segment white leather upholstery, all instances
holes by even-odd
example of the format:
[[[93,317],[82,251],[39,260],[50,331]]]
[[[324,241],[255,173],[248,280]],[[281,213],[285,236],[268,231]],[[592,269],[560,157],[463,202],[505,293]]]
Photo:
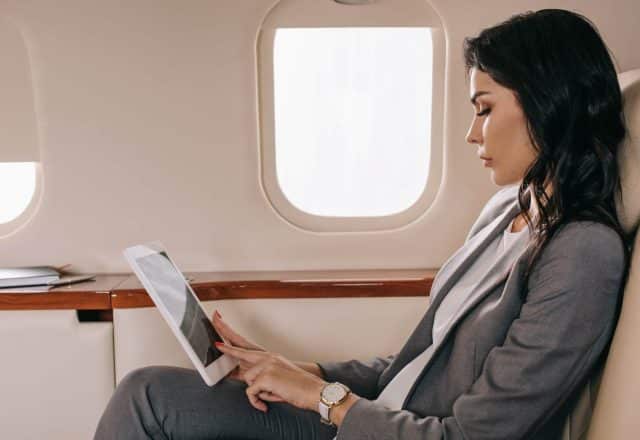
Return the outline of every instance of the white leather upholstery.
[[[628,134],[621,149],[619,159],[622,181],[622,203],[618,202],[618,215],[625,229],[628,233],[636,229],[640,221],[640,68],[618,75],[623,94],[625,117],[627,124]]]
[[[640,245],[640,233],[636,230],[633,255],[628,280],[625,289],[621,313],[604,370],[589,430],[588,440],[624,440],[638,438],[640,434],[640,418],[637,413],[640,403],[640,349],[638,345],[638,335],[640,335],[640,253],[638,249]],[[625,113],[628,125],[629,135],[625,142],[620,160],[623,182],[623,204],[619,205],[619,215],[627,232],[634,231],[640,221],[640,68],[620,75],[620,81],[625,101]]]
[[[47,439],[52,440],[82,440],[92,438],[97,423],[114,389],[112,324],[108,322],[92,323],[78,322],[76,312],[72,310],[48,310],[44,311],[0,311],[0,346],[2,350],[0,359],[0,438],[15,440]]]

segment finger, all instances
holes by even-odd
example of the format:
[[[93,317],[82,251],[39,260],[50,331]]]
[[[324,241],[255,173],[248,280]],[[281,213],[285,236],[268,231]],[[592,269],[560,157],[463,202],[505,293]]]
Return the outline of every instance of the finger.
[[[250,393],[249,388],[249,386],[246,390],[246,393],[251,404],[253,406],[257,409],[263,412],[267,412],[267,405],[258,398],[256,394],[253,389]]]
[[[248,384],[252,384],[263,371],[266,367],[267,366],[267,362],[261,362],[253,366],[246,371],[244,373],[244,377],[246,381]]]
[[[254,365],[252,364],[244,363],[244,361],[240,361],[240,362],[236,368],[230,372],[228,377],[234,379],[244,382],[247,382],[247,384],[249,384],[247,381],[245,377],[245,372],[250,369]]]
[[[238,341],[236,341],[235,335],[231,332],[229,327],[226,324],[221,318],[214,314],[212,317],[211,321],[214,327],[220,334],[225,336],[228,340],[234,340],[232,344],[236,345]]]
[[[277,395],[273,393],[264,391],[266,392],[260,392],[258,396],[261,400],[271,402],[285,402],[285,400]]]
[[[238,364],[241,371],[245,371],[251,368],[257,364],[242,360],[238,360],[239,364]]]
[[[223,319],[219,313],[217,315],[214,313],[212,321],[214,326],[218,325],[226,338],[232,345],[253,350],[262,351],[266,351],[265,349],[258,345],[254,343],[250,342],[244,337],[233,330]]]
[[[237,367],[241,370],[247,370],[253,367],[257,364],[253,362],[244,360],[245,359],[236,358],[237,362]],[[235,358],[234,356],[228,353],[226,353],[230,356]],[[223,352],[223,349],[219,351]]]
[[[263,412],[267,412],[267,405],[262,401],[258,397],[260,393],[265,392],[270,392],[270,390],[264,388],[263,384],[264,380],[259,382],[256,382],[246,388],[246,393],[252,405]]]
[[[239,365],[232,369],[231,371],[228,375],[229,378],[236,379],[240,379],[239,374],[240,376],[240,369]]]
[[[247,349],[244,349],[239,347],[235,347],[217,342],[215,344],[216,348],[224,353],[241,360],[245,360],[254,364],[259,362],[271,354],[266,352]]]
[[[238,338],[242,339],[242,337],[233,331],[233,330],[223,319],[220,314],[215,310],[212,316],[212,320],[214,323],[218,323],[221,327],[225,328],[227,332]]]
[[[235,344],[230,340],[229,336],[224,328],[219,323],[214,320],[212,322],[213,326],[217,333],[221,336],[223,340],[231,341],[234,346]]]
[[[238,370],[232,373],[231,377],[241,381],[246,382],[248,383],[245,377],[245,373],[248,369],[252,367],[253,365],[246,366],[242,366],[242,364],[240,364]]]
[[[249,399],[252,406],[257,409],[263,412],[267,412],[268,409],[266,403],[265,403],[256,397],[254,396],[249,396]]]
[[[213,317],[212,322],[217,331],[228,341],[232,344],[230,345],[239,346],[245,348],[250,346],[247,340],[240,335],[235,332],[227,323],[223,321],[221,317],[214,314]]]

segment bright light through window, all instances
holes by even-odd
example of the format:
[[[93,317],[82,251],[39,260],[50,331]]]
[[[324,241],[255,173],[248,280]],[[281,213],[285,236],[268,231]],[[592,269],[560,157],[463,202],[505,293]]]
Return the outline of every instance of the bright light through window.
[[[26,162],[22,163],[0,163],[0,224],[6,223],[18,217],[28,206],[35,192],[36,178],[36,165],[32,162]]]
[[[274,46],[274,100],[276,172],[281,189],[290,202],[298,208],[314,215],[342,217],[391,215],[409,208],[422,194],[428,178],[431,123],[433,44],[429,28],[363,28],[281,28],[276,31]]]

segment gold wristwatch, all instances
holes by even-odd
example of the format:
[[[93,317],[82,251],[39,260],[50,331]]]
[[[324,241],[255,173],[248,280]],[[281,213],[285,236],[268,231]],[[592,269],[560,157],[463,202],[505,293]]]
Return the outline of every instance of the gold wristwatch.
[[[334,427],[336,425],[330,421],[330,413],[331,409],[345,401],[351,391],[348,387],[338,382],[334,382],[326,384],[320,393],[320,399],[318,407],[321,418],[321,422]]]

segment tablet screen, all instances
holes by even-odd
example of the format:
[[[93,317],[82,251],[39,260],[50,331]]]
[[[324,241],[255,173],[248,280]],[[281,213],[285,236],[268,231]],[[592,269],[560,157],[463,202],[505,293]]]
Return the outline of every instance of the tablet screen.
[[[215,348],[214,341],[223,342],[197,300],[192,293],[179,272],[169,259],[166,253],[164,251],[135,259],[149,282],[153,285],[155,292],[160,298],[173,319],[205,367],[209,365],[224,354]]]

